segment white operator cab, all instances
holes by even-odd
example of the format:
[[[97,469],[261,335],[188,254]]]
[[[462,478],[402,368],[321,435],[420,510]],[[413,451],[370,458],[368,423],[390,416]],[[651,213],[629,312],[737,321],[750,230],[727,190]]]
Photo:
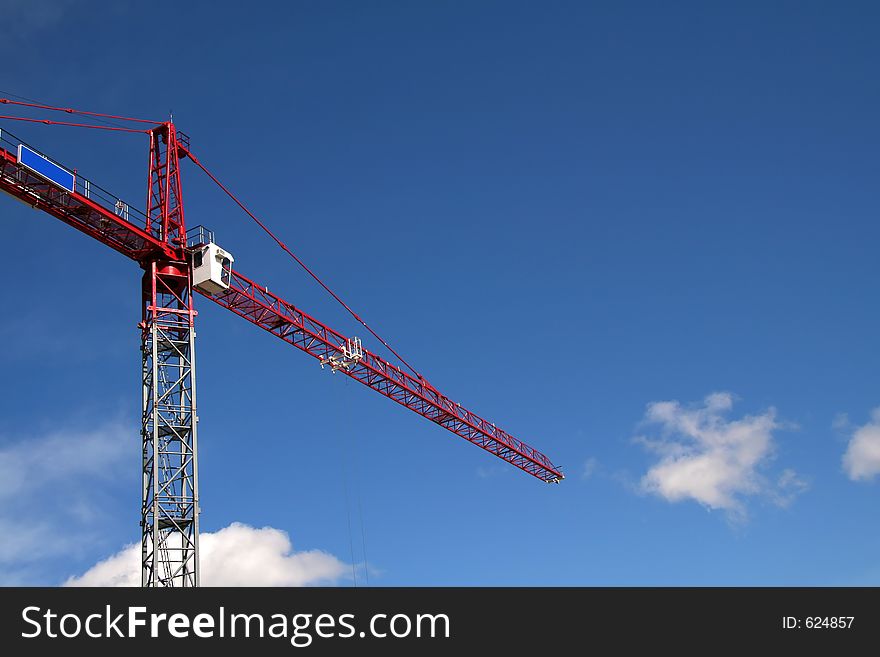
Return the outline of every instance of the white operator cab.
[[[214,295],[221,293],[229,288],[233,261],[233,256],[213,243],[203,244],[192,249],[192,266],[193,286],[204,292]]]

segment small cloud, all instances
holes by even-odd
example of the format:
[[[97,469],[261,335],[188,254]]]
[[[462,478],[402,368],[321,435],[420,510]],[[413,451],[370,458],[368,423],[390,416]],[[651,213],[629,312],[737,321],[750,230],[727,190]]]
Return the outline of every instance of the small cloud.
[[[592,477],[597,471],[599,467],[599,462],[595,457],[590,457],[585,461],[583,469],[581,479],[588,479]]]
[[[880,407],[873,409],[871,416],[871,421],[862,426],[856,428],[851,437],[842,459],[843,468],[849,478],[854,481],[872,481],[876,475],[880,474]]]
[[[234,523],[216,532],[200,533],[200,578],[203,586],[276,586],[295,587],[335,583],[352,569],[331,554],[318,550],[295,552],[287,532],[270,527],[256,528],[240,523]],[[79,576],[70,577],[63,586],[140,587],[140,543],[127,546],[116,554],[98,563]]]
[[[684,407],[677,401],[662,401],[649,403],[644,420],[647,425],[660,425],[660,435],[656,437],[638,436],[633,440],[660,458],[641,479],[640,489],[671,502],[693,500],[710,509],[724,510],[733,519],[745,520],[746,514],[745,498],[763,495],[783,506],[788,505],[807,486],[792,469],[784,470],[774,485],[761,472],[772,459],[775,451],[773,433],[784,426],[776,419],[775,409],[771,408],[758,415],[727,419],[726,415],[733,408],[734,396],[727,391],[708,395],[700,406]]]
[[[847,413],[837,413],[832,422],[832,428],[836,431],[845,431],[849,429],[851,425]]]
[[[135,430],[125,422],[113,421],[94,429],[61,429],[39,436],[34,436],[10,444],[0,449],[0,502],[10,499],[19,499],[49,485],[56,486],[61,482],[106,477],[113,467],[127,457],[132,440],[131,435]]]
[[[776,487],[773,498],[775,503],[784,508],[789,506],[793,502],[795,498],[809,489],[809,483],[792,469],[786,468],[780,475],[776,483]]]
[[[12,32],[13,37],[18,39],[59,26],[67,14],[74,6],[73,0],[53,0],[38,2],[34,2],[30,0],[0,0],[0,10],[8,20],[14,20],[18,29]]]
[[[70,426],[41,434],[32,434],[16,440],[0,435],[0,525],[0,565],[2,578],[13,578],[30,564],[76,550],[105,522],[99,510],[106,508],[106,499],[115,499],[114,491],[121,465],[137,456],[136,430],[130,423],[120,420],[112,420],[102,425],[81,429]]]
[[[478,477],[482,479],[490,478],[501,475],[502,476],[509,474],[510,470],[509,466],[497,465],[490,466],[479,466],[476,471]]]

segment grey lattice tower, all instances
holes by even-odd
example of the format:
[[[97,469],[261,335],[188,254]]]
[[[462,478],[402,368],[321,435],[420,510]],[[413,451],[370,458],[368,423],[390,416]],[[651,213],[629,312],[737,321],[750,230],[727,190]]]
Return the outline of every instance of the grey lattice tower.
[[[142,328],[143,398],[142,436],[143,440],[142,549],[142,586],[198,586],[198,493],[197,422],[195,396],[195,360],[191,280],[188,267],[153,262],[144,276],[144,299]]]

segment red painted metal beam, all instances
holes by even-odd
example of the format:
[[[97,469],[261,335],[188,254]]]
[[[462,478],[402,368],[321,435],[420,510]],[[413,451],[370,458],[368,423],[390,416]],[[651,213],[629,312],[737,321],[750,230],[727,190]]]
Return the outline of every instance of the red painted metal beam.
[[[415,378],[365,349],[362,358],[348,367],[340,367],[338,371],[367,386],[543,481],[557,483],[565,477],[561,471],[543,454],[451,400],[422,379]],[[202,293],[208,298],[323,362],[327,362],[332,357],[343,358],[347,338],[239,273],[233,271],[230,289],[216,296]]]
[[[76,191],[71,192],[49,182],[17,162],[16,139],[10,139],[9,132],[3,131],[0,147],[0,189],[36,209],[42,210],[132,259],[141,262],[158,257],[180,260],[184,251],[172,248],[147,229],[146,219],[143,214],[124,205],[115,206],[119,200],[99,187],[78,177],[75,185]],[[140,226],[133,222],[141,218]]]

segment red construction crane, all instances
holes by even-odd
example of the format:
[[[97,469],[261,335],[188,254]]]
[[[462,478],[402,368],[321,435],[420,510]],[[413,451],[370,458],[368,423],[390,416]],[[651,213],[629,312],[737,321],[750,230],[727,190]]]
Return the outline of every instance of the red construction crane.
[[[193,291],[200,294],[319,360],[321,365],[352,378],[543,481],[557,483],[565,476],[546,456],[440,393],[407,363],[309,269],[305,269],[413,374],[365,349],[359,339],[341,334],[233,269],[233,256],[215,244],[212,232],[200,226],[186,231],[179,162],[187,157],[203,170],[291,256],[306,266],[203,166],[190,149],[189,139],[170,122],[157,122],[3,99],[0,103],[22,106],[32,110],[67,112],[104,125],[0,115],[5,119],[148,134],[150,142],[149,183],[146,212],[138,210],[4,130],[0,130],[0,189],[37,210],[41,210],[136,261],[143,268],[141,339],[143,390],[142,409],[143,477],[141,517],[143,586],[199,586],[198,545],[199,498]]]

